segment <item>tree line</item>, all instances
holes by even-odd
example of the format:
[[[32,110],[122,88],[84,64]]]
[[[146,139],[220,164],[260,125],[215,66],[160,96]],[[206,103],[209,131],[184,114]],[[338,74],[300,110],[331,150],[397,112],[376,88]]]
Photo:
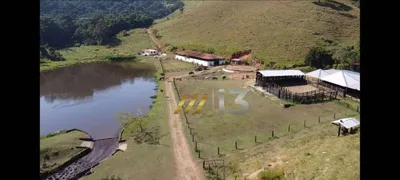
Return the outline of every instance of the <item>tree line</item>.
[[[332,68],[345,69],[349,69],[354,62],[360,62],[360,41],[358,41],[356,45],[357,46],[341,46],[336,48],[330,49],[327,48],[323,46],[316,46],[310,49],[307,55],[306,55],[304,63],[312,67],[319,68]]]
[[[111,1],[63,0],[40,0],[40,46],[45,47],[60,48],[82,44],[89,45],[105,45],[119,43],[115,37],[120,31],[138,28],[148,27],[153,24],[154,19],[163,17],[169,14],[183,6],[182,2],[178,0],[159,0],[147,1],[133,0]]]

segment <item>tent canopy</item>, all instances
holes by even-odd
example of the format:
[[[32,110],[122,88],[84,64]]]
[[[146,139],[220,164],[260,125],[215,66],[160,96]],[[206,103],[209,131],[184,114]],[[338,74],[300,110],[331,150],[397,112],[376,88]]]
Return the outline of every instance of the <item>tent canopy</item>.
[[[298,70],[260,70],[257,72],[259,72],[265,77],[271,77],[288,76],[301,76],[305,75],[302,71]]]
[[[360,91],[360,74],[356,72],[345,70],[336,70],[336,72],[332,74],[321,78],[322,81],[330,82],[330,83],[342,86],[348,88]],[[329,72],[333,72],[335,71],[331,71]]]
[[[316,69],[318,70],[315,70],[306,74],[308,76],[320,79],[326,76],[330,75],[330,73],[326,72],[327,71],[320,69]]]

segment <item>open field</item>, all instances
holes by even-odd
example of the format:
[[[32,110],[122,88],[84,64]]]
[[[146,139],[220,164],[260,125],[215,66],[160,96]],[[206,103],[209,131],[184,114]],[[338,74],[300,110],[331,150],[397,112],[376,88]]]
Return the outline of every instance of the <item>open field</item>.
[[[246,176],[262,168],[266,169],[279,167],[283,169],[286,179],[349,179],[354,180],[360,178],[360,164],[359,160],[360,156],[360,133],[353,135],[337,137],[337,127],[332,125],[327,122],[325,122],[318,126],[314,126],[309,129],[304,129],[293,135],[283,137],[243,151],[232,154],[226,158],[227,162],[227,178],[232,180],[235,176],[239,177]]]
[[[253,50],[255,56],[267,62],[271,61],[275,61],[279,67],[286,66],[290,68],[294,65],[301,65],[308,50],[318,43],[323,43],[329,46],[336,46],[340,44],[351,45],[355,45],[360,37],[360,9],[352,5],[350,0],[322,1],[329,6],[316,5],[311,1],[184,1],[185,5],[183,13],[178,10],[169,16],[156,22],[152,29],[157,29],[162,41],[171,46],[179,46],[188,47],[192,46],[205,47],[212,47],[216,53],[228,57],[235,51],[249,48]],[[337,8],[338,4],[342,7]]]
[[[78,131],[70,131],[72,132],[62,133],[48,137],[42,137],[40,140],[40,166],[41,172],[46,172],[56,168],[61,165],[80,152],[84,150],[80,148],[75,148],[80,145],[81,145],[82,141],[78,138],[88,138],[88,135],[82,132]]]
[[[98,46],[87,46],[73,47],[60,50],[59,51],[67,61],[59,61],[55,62],[49,61],[40,64],[40,71],[52,70],[53,68],[68,66],[80,63],[87,63],[99,61],[105,61],[103,56],[112,55],[136,55],[137,52],[142,49],[151,48],[156,47],[151,40],[149,40],[148,36],[144,29],[135,29],[127,32],[131,35],[125,37],[119,34],[118,37],[121,41],[120,45],[114,47]],[[143,59],[149,59],[154,57],[137,57]]]
[[[304,129],[304,121],[306,121],[306,127],[319,126],[318,120],[319,116],[321,122],[328,122],[333,120],[334,114],[336,118],[350,117],[359,114],[353,110],[349,110],[342,106],[338,106],[335,102],[329,102],[317,104],[305,105],[298,105],[285,109],[273,102],[251,91],[248,92],[244,99],[249,103],[249,110],[244,114],[239,115],[223,114],[219,114],[218,109],[218,101],[217,90],[221,88],[225,90],[225,109],[233,109],[240,108],[240,105],[234,105],[234,100],[237,95],[232,95],[227,92],[232,89],[242,88],[247,80],[214,81],[210,80],[203,81],[201,80],[189,80],[183,79],[176,82],[181,96],[184,94],[199,94],[199,96],[207,93],[209,96],[200,113],[196,115],[191,114],[187,114],[190,125],[194,134],[203,158],[218,158],[217,148],[220,147],[220,154],[227,154],[238,151],[235,147],[235,141],[237,141],[239,150],[250,148],[260,143],[268,142],[271,138],[273,130],[275,136],[279,137],[297,132]],[[214,109],[213,106],[212,89],[214,89],[215,98],[214,99]],[[292,129],[288,132],[288,125]],[[254,142],[257,135],[257,143]]]

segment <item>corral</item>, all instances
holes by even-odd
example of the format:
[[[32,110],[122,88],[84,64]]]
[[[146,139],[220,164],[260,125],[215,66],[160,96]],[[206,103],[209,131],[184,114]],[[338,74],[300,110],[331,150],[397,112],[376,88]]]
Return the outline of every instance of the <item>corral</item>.
[[[261,70],[257,71],[256,84],[254,85],[262,87],[266,91],[273,94],[279,98],[298,103],[309,103],[322,101],[328,98],[329,100],[337,97],[337,91],[333,91],[328,89],[324,90],[319,89],[309,85],[304,73],[298,70]]]

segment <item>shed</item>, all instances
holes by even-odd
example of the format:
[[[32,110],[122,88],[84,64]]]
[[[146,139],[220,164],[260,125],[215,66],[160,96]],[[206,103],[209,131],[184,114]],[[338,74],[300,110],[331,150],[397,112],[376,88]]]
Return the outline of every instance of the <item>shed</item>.
[[[343,134],[344,135],[346,135],[349,130],[351,134],[354,133],[357,128],[359,128],[361,122],[354,118],[344,118],[342,119],[337,120],[330,122],[333,124],[338,126],[339,127],[338,132],[338,136],[340,136],[340,131],[342,128]]]

